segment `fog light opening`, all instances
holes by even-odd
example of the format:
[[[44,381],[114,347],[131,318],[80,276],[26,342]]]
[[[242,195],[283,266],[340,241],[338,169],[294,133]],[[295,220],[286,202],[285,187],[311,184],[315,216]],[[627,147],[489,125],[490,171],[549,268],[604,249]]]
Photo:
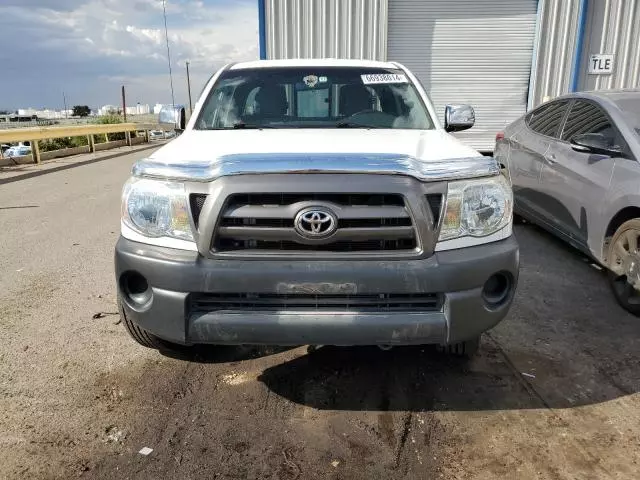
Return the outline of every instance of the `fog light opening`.
[[[122,276],[121,283],[122,289],[131,303],[137,306],[145,306],[151,299],[152,295],[152,291],[145,277],[136,272],[128,272]]]
[[[508,300],[511,292],[512,280],[510,275],[502,272],[493,275],[486,281],[482,292],[484,300],[489,307],[494,308],[501,306]]]

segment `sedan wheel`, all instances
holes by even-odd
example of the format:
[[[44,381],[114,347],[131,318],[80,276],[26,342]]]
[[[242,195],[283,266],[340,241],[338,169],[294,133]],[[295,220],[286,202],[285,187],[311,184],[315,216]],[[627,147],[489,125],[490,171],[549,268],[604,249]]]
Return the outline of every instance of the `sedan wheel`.
[[[610,244],[608,257],[609,269],[609,282],[615,297],[623,308],[636,315],[640,316],[640,254],[639,250],[640,242],[640,219],[633,219],[620,226],[614,235]]]

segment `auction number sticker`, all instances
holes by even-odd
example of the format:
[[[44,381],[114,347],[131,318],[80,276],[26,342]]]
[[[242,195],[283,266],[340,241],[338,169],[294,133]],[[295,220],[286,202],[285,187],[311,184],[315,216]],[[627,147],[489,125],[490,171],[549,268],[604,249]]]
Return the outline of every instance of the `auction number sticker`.
[[[386,73],[384,74],[367,74],[361,75],[362,82],[366,85],[373,84],[391,84],[408,83],[407,77],[403,74],[394,74]]]

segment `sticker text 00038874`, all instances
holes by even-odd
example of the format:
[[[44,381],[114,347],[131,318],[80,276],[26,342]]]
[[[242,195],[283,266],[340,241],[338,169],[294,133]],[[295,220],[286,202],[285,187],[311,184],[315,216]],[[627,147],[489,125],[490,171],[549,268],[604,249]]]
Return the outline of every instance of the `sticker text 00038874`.
[[[366,85],[371,84],[388,84],[405,83],[409,83],[405,75],[401,74],[383,73],[385,74],[367,74],[361,75],[362,82]]]

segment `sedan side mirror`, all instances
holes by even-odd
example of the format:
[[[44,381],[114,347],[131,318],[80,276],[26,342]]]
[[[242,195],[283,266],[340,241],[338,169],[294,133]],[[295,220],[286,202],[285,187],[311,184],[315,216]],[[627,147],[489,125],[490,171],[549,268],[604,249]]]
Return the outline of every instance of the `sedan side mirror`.
[[[167,127],[174,128],[177,133],[181,132],[185,129],[186,123],[186,112],[184,107],[180,106],[165,106],[160,111],[158,121],[159,124]]]
[[[473,127],[475,123],[475,113],[473,108],[469,105],[447,105],[445,108],[445,130],[448,132],[462,131]]]
[[[621,147],[611,143],[610,137],[605,136],[597,133],[587,133],[585,134],[577,135],[571,138],[570,142],[573,150],[584,153],[588,153],[606,155],[614,157],[621,156],[623,152]]]

